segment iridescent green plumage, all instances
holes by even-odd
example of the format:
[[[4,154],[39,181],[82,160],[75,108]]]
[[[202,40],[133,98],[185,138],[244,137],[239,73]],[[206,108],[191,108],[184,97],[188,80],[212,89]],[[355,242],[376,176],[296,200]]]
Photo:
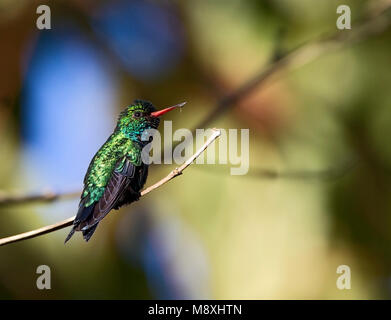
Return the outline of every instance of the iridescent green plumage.
[[[139,144],[131,140],[122,131],[115,131],[109,138],[94,157],[89,168],[84,182],[85,184],[85,188],[82,195],[83,198],[88,196],[89,199],[84,206],[88,206],[100,199],[104,192],[111,175],[114,170],[120,171],[123,166],[125,159],[128,159],[134,166],[140,166],[141,162],[141,148]]]
[[[75,231],[82,231],[85,240],[88,241],[92,235],[101,219],[112,209],[116,209],[125,204],[138,200],[140,193],[139,193],[145,182],[148,171],[148,166],[141,161],[141,154],[143,147],[150,141],[142,141],[141,137],[145,130],[158,127],[160,119],[153,115],[155,108],[151,103],[140,100],[135,100],[120,116],[116,127],[114,131],[92,159],[84,179],[84,188],[81,197],[78,213],[74,221],[74,226],[66,240],[67,242]]]

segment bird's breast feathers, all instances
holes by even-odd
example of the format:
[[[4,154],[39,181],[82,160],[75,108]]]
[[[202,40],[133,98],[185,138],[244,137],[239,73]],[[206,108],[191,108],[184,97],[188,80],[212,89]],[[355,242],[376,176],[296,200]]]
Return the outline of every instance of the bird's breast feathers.
[[[126,159],[135,166],[141,166],[141,151],[140,147],[129,139],[119,136],[111,136],[95,155],[91,162],[84,181],[84,190],[81,198],[89,197],[89,200],[85,204],[86,207],[97,201],[101,198],[110,179],[114,171],[118,172],[122,170]]]

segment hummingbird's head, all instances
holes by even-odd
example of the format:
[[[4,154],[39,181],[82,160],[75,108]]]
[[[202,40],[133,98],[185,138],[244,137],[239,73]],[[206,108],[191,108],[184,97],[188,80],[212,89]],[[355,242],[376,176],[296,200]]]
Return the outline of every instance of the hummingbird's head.
[[[141,141],[141,137],[144,131],[150,129],[157,129],[159,125],[160,121],[160,116],[178,107],[182,107],[186,102],[180,104],[157,111],[153,104],[147,101],[139,100],[134,100],[134,102],[123,111],[120,115],[117,126],[117,130],[121,131],[132,140],[140,142]]]

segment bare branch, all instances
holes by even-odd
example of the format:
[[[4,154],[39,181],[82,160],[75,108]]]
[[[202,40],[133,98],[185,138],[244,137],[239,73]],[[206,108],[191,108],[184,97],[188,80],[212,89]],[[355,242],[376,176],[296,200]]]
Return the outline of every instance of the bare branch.
[[[79,196],[82,191],[75,192],[57,193],[50,191],[34,194],[27,195],[23,194],[10,194],[0,191],[0,206],[14,204],[19,204],[35,202],[52,202],[58,200],[62,200],[71,199]]]
[[[182,174],[185,169],[192,164],[195,159],[216,139],[220,136],[221,132],[217,129],[213,129],[213,133],[201,148],[182,165],[172,171],[164,178],[159,181],[153,185],[145,189],[141,192],[141,196],[144,196],[149,193],[163,185],[176,177]],[[36,237],[59,230],[72,225],[75,216],[72,217],[54,224],[50,225],[44,227],[20,234],[1,239],[0,240],[0,246]]]
[[[306,169],[307,170],[299,169],[288,169],[284,170],[264,168],[251,168],[247,175],[239,176],[241,179],[246,178],[272,180],[282,179],[289,180],[314,181],[318,180],[322,181],[329,182],[342,178],[358,166],[358,160],[355,158],[343,162],[337,166],[314,170]],[[211,174],[226,174],[229,169],[227,166],[218,166],[220,167],[213,166],[213,169],[207,165],[194,167],[200,170],[207,170]]]

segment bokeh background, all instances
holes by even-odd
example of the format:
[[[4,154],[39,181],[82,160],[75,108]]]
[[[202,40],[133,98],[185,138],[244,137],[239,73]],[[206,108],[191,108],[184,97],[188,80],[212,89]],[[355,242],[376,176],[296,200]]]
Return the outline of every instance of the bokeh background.
[[[0,248],[0,299],[142,299],[147,298],[170,299],[370,299],[391,297],[391,107],[391,27],[341,50],[327,52],[309,63],[278,72],[278,76],[252,91],[208,124],[210,128],[250,128],[250,170],[246,176],[231,176],[227,165],[194,165],[178,178],[134,204],[112,213],[103,221],[91,241],[86,243],[77,236],[64,247],[63,242],[68,229]],[[214,110],[216,103],[280,56],[302,44],[328,34],[355,32],[361,21],[389,1],[375,0],[279,0],[115,1],[57,0],[48,2],[0,0],[0,189],[2,194],[34,194],[46,191],[61,193],[80,190],[89,161],[113,129],[119,112],[136,98],[148,99],[160,107],[188,101],[184,110],[165,118],[174,122],[174,128],[194,128]],[[22,232],[70,217],[77,212],[78,198],[46,203],[0,204],[0,238]],[[336,29],[336,8],[341,4],[348,4],[352,11],[352,30],[340,31]],[[36,268],[42,264],[49,265],[52,273],[52,290],[38,290]],[[45,3],[51,7],[51,30],[38,30],[36,7]],[[338,265],[350,265],[352,275],[351,290],[337,290]],[[146,185],[152,184],[173,169],[175,165],[153,165]]]

